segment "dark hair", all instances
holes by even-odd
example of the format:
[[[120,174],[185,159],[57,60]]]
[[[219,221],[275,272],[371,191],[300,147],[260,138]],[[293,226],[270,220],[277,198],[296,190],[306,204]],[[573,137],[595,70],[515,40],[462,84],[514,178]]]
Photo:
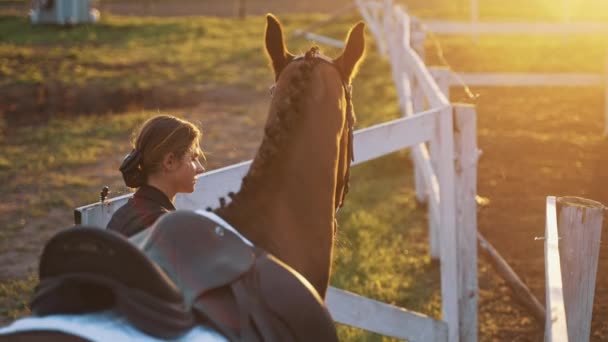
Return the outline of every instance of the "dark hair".
[[[182,158],[202,136],[201,132],[194,124],[176,117],[167,115],[160,115],[149,119],[137,130],[133,132],[132,143],[133,150],[125,157],[120,167],[120,170],[126,185],[132,188],[136,188],[146,184],[148,176],[159,169],[163,159],[168,153],[172,153],[178,158]]]

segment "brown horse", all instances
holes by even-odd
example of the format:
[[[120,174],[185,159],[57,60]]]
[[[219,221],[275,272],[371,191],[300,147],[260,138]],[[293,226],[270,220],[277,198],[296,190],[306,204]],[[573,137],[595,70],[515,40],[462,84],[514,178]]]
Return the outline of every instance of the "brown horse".
[[[214,211],[235,227],[255,244],[273,254],[305,276],[323,298],[328,288],[336,223],[335,218],[336,211],[341,205],[348,188],[348,173],[352,155],[352,133],[354,117],[350,95],[350,84],[364,53],[364,23],[358,23],[349,32],[343,53],[337,59],[330,59],[318,53],[318,48],[314,47],[301,56],[295,56],[286,50],[281,23],[273,16],[268,14],[265,38],[266,49],[274,71],[276,83],[265,127],[265,135],[248,173],[243,179],[240,191],[232,197],[231,202]]]

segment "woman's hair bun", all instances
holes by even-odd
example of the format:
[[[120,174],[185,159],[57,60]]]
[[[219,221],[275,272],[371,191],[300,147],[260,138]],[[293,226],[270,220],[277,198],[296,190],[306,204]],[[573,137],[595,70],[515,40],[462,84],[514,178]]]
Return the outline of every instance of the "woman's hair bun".
[[[145,184],[146,178],[141,166],[142,156],[140,152],[134,149],[130,153],[126,155],[119,169],[122,174],[124,182],[128,187],[132,188],[136,188],[140,187]]]

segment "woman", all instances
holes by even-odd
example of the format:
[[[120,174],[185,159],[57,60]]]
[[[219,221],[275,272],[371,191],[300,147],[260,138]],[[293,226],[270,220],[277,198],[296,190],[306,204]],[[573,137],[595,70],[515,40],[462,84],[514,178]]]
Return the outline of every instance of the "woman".
[[[160,115],[150,119],[143,124],[132,143],[133,149],[125,158],[120,168],[125,184],[129,187],[137,189],[132,198],[122,207],[116,211],[108,224],[107,229],[118,232],[128,237],[134,235],[152,225],[161,215],[175,210],[173,203],[176,193],[193,193],[196,180],[196,176],[205,170],[199,161],[199,157],[204,157],[199,145],[201,134],[200,130],[192,123],[172,116]]]

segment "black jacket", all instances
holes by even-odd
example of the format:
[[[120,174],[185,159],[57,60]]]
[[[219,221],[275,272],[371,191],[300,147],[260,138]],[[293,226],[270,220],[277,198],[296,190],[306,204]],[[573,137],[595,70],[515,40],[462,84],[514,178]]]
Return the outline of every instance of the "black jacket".
[[[147,228],[152,225],[161,215],[176,210],[172,203],[163,192],[154,187],[145,185],[137,190],[129,201],[115,212],[107,226],[107,229],[118,232],[127,237],[132,236]]]

